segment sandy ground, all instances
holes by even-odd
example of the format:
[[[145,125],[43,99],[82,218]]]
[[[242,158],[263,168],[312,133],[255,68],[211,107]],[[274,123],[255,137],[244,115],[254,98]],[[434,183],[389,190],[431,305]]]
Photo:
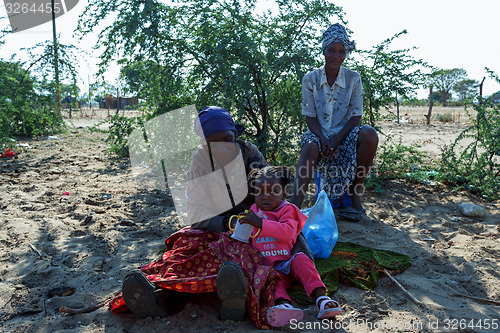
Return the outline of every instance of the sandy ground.
[[[57,139],[28,141],[30,148],[25,149],[14,158],[0,160],[0,332],[196,332],[247,332],[258,331],[249,318],[242,322],[222,321],[218,319],[218,302],[216,296],[190,296],[180,311],[168,318],[137,320],[134,315],[112,315],[106,306],[90,313],[70,315],[58,311],[62,307],[79,308],[95,304],[118,292],[126,274],[141,265],[156,259],[166,237],[178,228],[172,199],[162,191],[142,189],[134,180],[127,161],[113,161],[105,152],[105,134],[89,132],[85,127],[94,123],[99,116],[73,120],[75,127]],[[500,306],[451,295],[457,293],[500,301],[500,244],[498,239],[500,216],[500,202],[485,202],[479,197],[444,186],[432,186],[400,180],[385,182],[383,193],[367,192],[363,201],[369,215],[359,223],[338,220],[339,239],[377,248],[397,251],[411,256],[413,266],[396,277],[405,288],[426,306],[420,308],[387,278],[382,278],[375,290],[366,291],[342,285],[334,296],[342,305],[343,313],[334,321],[319,327],[314,307],[306,308],[303,326],[282,328],[284,332],[325,330],[337,332],[497,332],[500,325]],[[451,143],[466,125],[462,123],[444,124],[434,122],[430,127],[423,126],[421,114],[426,113],[426,107],[403,111],[407,114],[401,124],[386,121],[380,124],[383,132],[402,138],[404,144],[418,143],[423,151],[438,154],[443,145]],[[458,205],[464,202],[477,203],[488,210],[485,218],[468,218],[459,213]]]

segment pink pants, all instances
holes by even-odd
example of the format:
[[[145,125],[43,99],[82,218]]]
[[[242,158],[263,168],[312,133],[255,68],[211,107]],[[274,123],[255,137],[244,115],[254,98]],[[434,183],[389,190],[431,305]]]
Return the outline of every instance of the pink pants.
[[[290,273],[288,274],[278,271],[282,279],[275,284],[273,292],[275,301],[280,298],[286,299],[291,302],[291,299],[286,291],[295,280],[299,281],[303,286],[308,296],[310,297],[313,290],[319,287],[326,289],[312,261],[303,253],[297,253],[290,265]]]

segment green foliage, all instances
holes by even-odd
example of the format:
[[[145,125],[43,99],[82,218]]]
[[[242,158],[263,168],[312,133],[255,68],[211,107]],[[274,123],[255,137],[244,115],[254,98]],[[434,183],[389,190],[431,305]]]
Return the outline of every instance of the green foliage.
[[[56,88],[52,80],[54,70],[53,45],[52,41],[45,41],[31,48],[23,49],[32,61],[28,63],[0,61],[0,141],[15,136],[36,136],[56,133],[66,128],[62,116],[56,109],[55,100]],[[76,67],[72,64],[76,63],[75,50],[74,46],[59,45],[59,66],[63,78],[72,82],[66,85],[67,89],[77,96],[76,75]]]
[[[441,100],[443,104],[443,106],[447,106],[447,101],[451,95],[450,93],[454,86],[460,81],[464,79],[467,74],[465,70],[460,68],[455,68],[451,69],[434,69],[429,78],[429,85],[436,87],[437,91],[441,96]]]
[[[423,165],[426,154],[418,150],[419,146],[414,144],[409,146],[402,145],[401,137],[395,144],[392,137],[388,136],[386,140],[379,146],[374,163],[377,176],[382,179],[392,179],[404,177],[409,172],[414,165]]]
[[[453,86],[453,90],[458,94],[460,100],[464,100],[469,98],[473,98],[476,93],[477,95],[477,89],[479,85],[478,81],[471,79],[465,79],[458,82]]]
[[[76,85],[70,84],[66,84],[62,83],[60,88],[61,90],[61,94],[62,100],[66,97],[71,96],[74,101],[76,101],[76,99],[78,96],[80,92],[80,88],[75,84]]]
[[[390,105],[394,104],[396,98],[410,99],[415,96],[415,92],[416,88],[423,84],[425,78],[422,69],[428,65],[421,60],[416,59],[407,53],[416,48],[406,49],[390,50],[391,44],[395,39],[408,32],[405,30],[387,39],[367,51],[357,51],[363,58],[359,60],[348,61],[348,66],[360,73],[362,79],[364,96],[363,106],[364,110],[364,121],[374,127],[376,122],[381,119],[380,110],[383,108],[388,109]]]
[[[134,129],[144,126],[144,117],[128,117],[117,115],[115,115],[108,120],[103,121],[90,128],[91,131],[99,131],[99,126],[103,124],[109,124],[108,135],[105,141],[109,147],[108,152],[115,155],[118,158],[125,158],[129,156],[128,138]]]
[[[140,0],[116,1],[106,0],[89,3],[79,25],[80,32],[84,34],[93,30],[110,15],[117,18],[101,32],[98,45],[103,47],[100,70],[104,70],[112,59],[117,59],[125,68],[122,72],[131,89],[146,99],[158,114],[195,102],[200,108],[209,105],[218,105],[229,109],[236,119],[247,128],[247,138],[256,143],[271,163],[287,163],[297,154],[298,146],[289,143],[299,141],[299,136],[305,129],[305,123],[301,113],[301,81],[304,74],[320,65],[320,45],[321,33],[342,13],[340,8],[324,0],[276,0],[278,9],[272,12],[257,10],[255,0],[230,0],[222,1],[190,0],[168,4],[155,0]]]
[[[21,49],[26,52],[31,60],[28,69],[33,71],[33,75],[36,75],[40,81],[40,91],[45,95],[50,95],[54,100],[56,95],[56,86],[53,80],[55,68],[55,61],[53,56],[54,50],[54,46],[53,41],[49,40],[37,44],[33,47]],[[77,80],[77,69],[76,65],[78,61],[76,54],[84,52],[73,45],[57,44],[58,56],[58,63],[60,82],[70,82],[66,84],[60,83],[59,92],[70,93],[74,96],[78,95],[79,89],[76,84]],[[65,97],[66,96],[61,96],[61,100]]]
[[[429,99],[427,98],[423,98],[425,99],[419,99],[403,100],[401,104],[401,105],[406,106],[424,106],[428,107],[429,103]]]
[[[422,166],[426,161],[427,155],[417,149],[420,147],[417,145],[406,146],[402,144],[401,138],[395,143],[392,136],[387,136],[386,140],[379,146],[372,168],[373,172],[366,178],[365,185],[368,188],[373,188],[377,192],[382,192],[382,182],[389,179],[406,178],[412,180],[424,179],[428,176],[426,168],[420,170],[420,173],[414,172],[413,168],[417,165]]]
[[[477,192],[481,194],[489,200],[495,200],[500,199],[500,105],[493,103],[491,99],[482,100],[480,99],[479,103],[472,105],[477,114],[475,118],[471,118],[472,125],[463,131],[454,142],[446,150],[443,155],[441,165],[441,171],[443,175],[443,180],[454,182],[467,188],[473,192]],[[472,142],[468,144],[464,143],[471,140]]]
[[[125,65],[121,69],[120,74],[126,84],[125,92],[132,94],[145,101],[144,107],[153,110],[154,114],[158,115],[188,105],[193,104],[194,98],[186,81],[178,72],[175,66],[170,66],[168,62],[157,62],[150,60],[131,62],[123,59],[118,62]]]
[[[452,114],[448,112],[449,113],[441,114],[436,114],[435,117],[437,121],[445,123],[448,122],[452,122]]]
[[[54,102],[52,98],[39,93],[41,83],[34,77],[29,74],[28,70],[24,69],[21,63],[0,61],[0,111],[0,140],[4,141],[8,138],[15,136],[33,136],[44,135],[61,131],[64,127],[63,117],[55,110]]]
[[[440,93],[436,91],[434,91],[432,95],[434,102],[438,102],[442,103],[442,97]]]
[[[489,97],[494,103],[500,103],[500,91],[498,91],[494,93]]]

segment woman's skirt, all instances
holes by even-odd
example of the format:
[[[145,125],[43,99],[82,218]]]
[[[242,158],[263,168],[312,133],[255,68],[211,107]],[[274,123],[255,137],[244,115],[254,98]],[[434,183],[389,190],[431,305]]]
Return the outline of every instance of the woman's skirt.
[[[319,176],[319,181],[315,182],[319,185],[317,189],[317,194],[323,189],[333,204],[342,201],[344,196],[355,177],[357,169],[357,162],[356,158],[358,134],[362,126],[358,126],[351,131],[338,146],[339,153],[334,158],[326,159],[320,156],[314,167],[315,176]],[[321,154],[321,145],[319,137],[309,131],[302,135],[301,146],[303,146],[307,143],[314,142],[318,145]]]
[[[271,267],[261,265],[261,259],[258,251],[250,245],[229,238],[230,232],[222,234],[186,227],[173,234],[165,241],[166,250],[160,259],[139,268],[157,287],[180,292],[195,293],[215,292],[217,287],[216,282],[216,276],[221,264],[226,261],[234,262],[241,267],[246,277],[249,292],[247,298],[247,310],[257,327],[264,329],[271,328],[267,321],[267,310],[273,305],[273,288],[276,281],[279,277],[278,273]],[[120,293],[110,302],[111,312],[118,313],[129,311]]]

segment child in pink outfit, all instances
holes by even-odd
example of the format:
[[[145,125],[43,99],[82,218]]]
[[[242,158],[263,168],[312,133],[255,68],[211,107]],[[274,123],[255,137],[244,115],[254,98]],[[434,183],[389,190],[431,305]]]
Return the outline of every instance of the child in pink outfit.
[[[239,223],[247,223],[261,230],[252,241],[252,246],[260,251],[263,265],[273,266],[279,272],[281,280],[276,283],[273,291],[275,306],[270,308],[267,315],[269,324],[275,327],[281,327],[293,322],[297,322],[303,319],[303,311],[292,306],[291,299],[285,290],[296,280],[302,283],[309,297],[316,299],[319,312],[318,319],[330,318],[338,315],[341,311],[338,303],[326,296],[326,289],[312,261],[304,253],[300,252],[291,257],[291,250],[304,226],[307,218],[296,206],[284,200],[286,196],[285,188],[290,179],[290,172],[287,168],[277,167],[265,167],[254,174],[250,185],[255,192],[255,203],[248,213],[241,213]]]

